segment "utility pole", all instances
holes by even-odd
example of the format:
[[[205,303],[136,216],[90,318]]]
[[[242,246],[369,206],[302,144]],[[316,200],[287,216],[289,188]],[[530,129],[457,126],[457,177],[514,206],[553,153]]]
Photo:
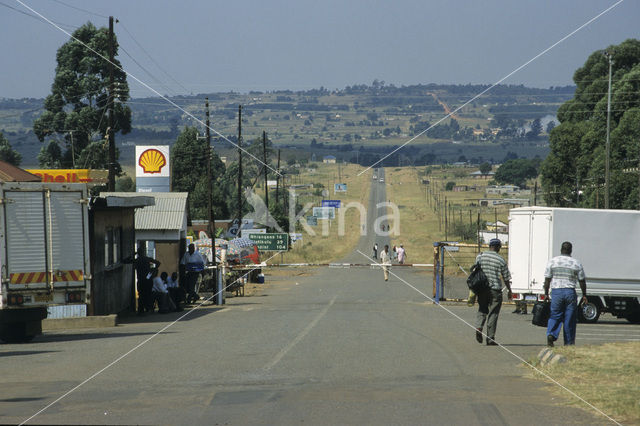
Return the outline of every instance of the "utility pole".
[[[109,31],[108,35],[109,51],[109,84],[108,107],[108,160],[108,184],[107,189],[111,192],[115,191],[115,151],[114,128],[114,75],[113,67],[114,57],[114,41],[113,16],[109,16]]]
[[[605,210],[610,208],[609,200],[610,182],[610,124],[611,102],[611,98],[612,64],[613,62],[611,53],[604,51],[604,55],[607,57],[609,65],[608,93],[607,110],[607,118],[606,141],[605,175]]]
[[[266,142],[266,133],[267,132],[263,131],[263,153],[264,173],[265,195],[265,204],[268,212],[269,203],[268,198],[268,175],[267,177],[268,171],[267,163]]]
[[[215,264],[215,228],[213,210],[212,202],[213,188],[211,162],[212,158],[211,151],[210,118],[209,103],[208,96],[205,99],[206,123],[206,142],[204,156],[207,162],[207,167],[208,197],[207,201],[208,217],[208,233],[212,241],[212,245],[214,262]]]
[[[238,211],[237,209],[238,227],[238,234],[240,229],[242,217],[242,107],[240,104],[238,110],[239,111],[238,122],[238,174],[237,195]]]
[[[276,205],[280,204],[279,203],[279,197],[280,177],[281,177],[280,172],[280,149],[278,149],[278,153],[276,170],[277,174],[276,179]]]

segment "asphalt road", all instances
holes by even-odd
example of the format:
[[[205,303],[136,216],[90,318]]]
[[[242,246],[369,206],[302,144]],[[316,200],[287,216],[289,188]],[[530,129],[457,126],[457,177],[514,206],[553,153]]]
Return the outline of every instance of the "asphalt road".
[[[530,325],[530,316],[511,315],[512,305],[504,306],[496,337],[502,346],[490,347],[476,343],[473,330],[474,309],[461,305],[434,305],[424,294],[431,295],[431,277],[408,269],[395,268],[389,281],[384,283],[381,270],[366,268],[324,268],[307,277],[293,270],[283,279],[268,275],[264,290],[255,296],[229,299],[225,307],[207,306],[181,313],[187,316],[163,330],[179,313],[134,318],[115,328],[47,333],[27,345],[0,345],[0,422],[7,423],[52,424],[458,424],[471,425],[604,424],[606,419],[589,411],[560,405],[543,382],[523,377],[528,373],[521,361],[533,358],[544,345],[544,330]],[[367,235],[358,246],[368,256],[374,240],[384,244],[384,238]],[[374,201],[385,199],[384,184],[372,183]],[[362,263],[363,256],[355,251],[349,258]],[[579,326],[578,345],[583,331]]]

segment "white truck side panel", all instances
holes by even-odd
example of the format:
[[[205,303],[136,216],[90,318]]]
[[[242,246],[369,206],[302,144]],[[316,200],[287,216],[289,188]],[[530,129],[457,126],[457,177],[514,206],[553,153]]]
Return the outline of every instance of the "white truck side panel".
[[[573,245],[573,256],[582,263],[586,273],[588,294],[609,295],[640,296],[640,271],[633,259],[640,250],[640,211],[529,207],[510,210],[509,266],[513,277],[512,288],[515,293],[543,293],[544,270],[549,259],[560,254],[561,242],[570,241]],[[530,232],[528,238],[526,231],[527,227]]]
[[[47,212],[47,217],[51,217],[50,223],[51,241],[50,248],[53,271],[84,271],[85,255],[85,241],[84,234],[83,213],[84,206],[80,203],[83,197],[81,192],[66,192],[52,191],[50,196],[51,210]],[[84,284],[83,273],[78,274],[66,274],[65,279],[55,282],[53,286],[75,286]]]
[[[46,272],[46,251],[44,215],[44,200],[42,192],[15,192],[5,191],[4,196],[4,208],[6,228],[5,234],[7,250],[6,272],[9,278],[13,274],[39,272]],[[46,286],[46,275],[34,275],[36,282],[30,282],[30,288]]]

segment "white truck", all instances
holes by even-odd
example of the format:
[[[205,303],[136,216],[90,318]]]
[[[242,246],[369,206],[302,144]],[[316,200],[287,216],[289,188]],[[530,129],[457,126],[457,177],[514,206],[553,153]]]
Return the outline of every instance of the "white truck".
[[[508,264],[512,277],[513,299],[532,302],[544,299],[544,270],[549,259],[560,254],[561,242],[568,241],[573,244],[573,256],[582,263],[586,275],[588,303],[579,306],[578,319],[584,322],[596,322],[601,313],[608,312],[619,318],[625,318],[633,323],[640,323],[640,269],[637,261],[640,250],[640,211],[537,207],[511,208],[509,216],[509,249]],[[582,294],[577,288],[578,298]]]
[[[41,321],[47,317],[47,312],[60,308],[74,308],[85,313],[90,294],[90,260],[89,255],[88,196],[86,184],[23,182],[0,182],[0,262],[1,271],[0,300],[0,339],[9,342],[28,341],[42,332]]]

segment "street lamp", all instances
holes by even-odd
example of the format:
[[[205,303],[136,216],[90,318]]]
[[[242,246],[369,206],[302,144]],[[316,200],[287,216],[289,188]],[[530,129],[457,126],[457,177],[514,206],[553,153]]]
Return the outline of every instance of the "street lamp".
[[[608,91],[607,112],[607,118],[606,141],[605,175],[605,209],[609,209],[609,199],[610,177],[610,123],[611,101],[611,92],[612,70],[612,64],[613,62],[611,53],[607,51],[603,51],[603,55],[608,59],[609,67]]]

